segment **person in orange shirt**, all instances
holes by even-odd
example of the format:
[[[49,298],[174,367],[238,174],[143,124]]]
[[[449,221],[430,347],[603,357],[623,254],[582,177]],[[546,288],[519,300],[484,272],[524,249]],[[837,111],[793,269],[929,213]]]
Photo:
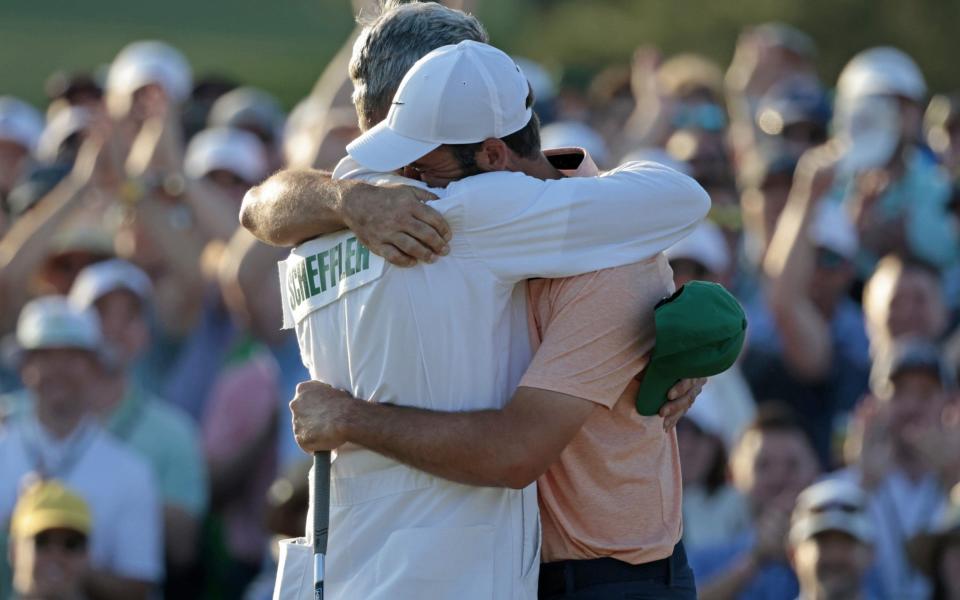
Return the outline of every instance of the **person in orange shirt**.
[[[359,401],[344,392],[314,381],[301,383],[293,403],[294,431],[302,448],[310,452],[353,442],[438,476],[471,485],[523,487],[537,480],[543,529],[540,598],[585,598],[598,593],[622,592],[643,593],[658,598],[693,598],[697,595],[682,543],[680,467],[674,425],[694,400],[705,380],[685,380],[674,386],[658,416],[640,416],[633,404],[655,340],[654,306],[674,292],[672,272],[665,257],[660,254],[641,262],[564,279],[528,281],[528,322],[536,353],[511,402],[501,411],[447,413]],[[579,148],[545,152],[564,176],[591,176],[599,173],[589,156]]]

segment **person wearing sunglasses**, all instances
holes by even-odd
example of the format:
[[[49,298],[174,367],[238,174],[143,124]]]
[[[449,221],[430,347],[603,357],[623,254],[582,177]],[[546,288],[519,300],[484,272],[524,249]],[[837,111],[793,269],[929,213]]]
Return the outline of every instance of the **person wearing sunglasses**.
[[[89,568],[89,558],[87,541],[91,528],[91,513],[86,501],[56,480],[36,481],[27,487],[18,501],[12,517],[9,548],[13,571],[13,598],[20,600],[79,600],[85,598],[83,580]]]

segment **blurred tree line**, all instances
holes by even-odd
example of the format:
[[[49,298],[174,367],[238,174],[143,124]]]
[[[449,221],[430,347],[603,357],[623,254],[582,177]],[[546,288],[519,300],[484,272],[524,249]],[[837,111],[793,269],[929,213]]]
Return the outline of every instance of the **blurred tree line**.
[[[876,44],[895,44],[916,57],[934,91],[960,89],[960,72],[952,63],[960,53],[960,0],[477,0],[477,12],[490,31],[494,43],[511,52],[539,60],[571,84],[584,84],[592,73],[608,64],[628,62],[635,46],[654,43],[666,56],[682,51],[699,51],[727,66],[742,26],[773,20],[788,22],[811,34],[819,46],[821,74],[827,82],[833,82],[840,68],[857,50]],[[182,48],[200,74],[215,72],[270,89],[289,106],[307,94],[325,64],[345,40],[352,26],[350,0],[171,0],[130,2],[126,0],[1,0],[0,5],[0,94],[13,94],[41,103],[45,78],[56,69],[76,69],[105,64],[125,43],[142,38],[162,38]]]
[[[810,34],[818,44],[820,73],[826,83],[833,83],[846,61],[862,48],[884,44],[896,45],[914,57],[925,74],[933,91],[960,90],[960,71],[953,62],[960,54],[960,0],[525,0],[482,0],[478,12],[490,30],[494,42],[511,51],[553,65],[568,65],[569,77],[576,81],[578,72],[590,71],[615,62],[627,63],[636,45],[654,44],[667,56],[684,51],[701,52],[727,67],[742,27],[773,20],[789,23]]]

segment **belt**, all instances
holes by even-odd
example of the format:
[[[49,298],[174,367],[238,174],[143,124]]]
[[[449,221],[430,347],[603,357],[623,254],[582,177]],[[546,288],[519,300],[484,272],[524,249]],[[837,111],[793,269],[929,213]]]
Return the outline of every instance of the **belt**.
[[[568,560],[542,564],[540,569],[539,584],[539,594],[541,598],[573,592],[577,590],[601,584],[643,581],[657,581],[669,585],[672,579],[675,561],[682,561],[677,567],[685,563],[686,557],[682,543],[678,543],[670,557],[646,563],[635,565],[611,558],[602,558],[583,560]]]

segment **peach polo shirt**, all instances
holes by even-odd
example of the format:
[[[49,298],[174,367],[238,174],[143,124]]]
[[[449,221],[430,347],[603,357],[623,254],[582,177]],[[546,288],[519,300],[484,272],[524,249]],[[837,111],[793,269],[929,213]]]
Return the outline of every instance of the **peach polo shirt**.
[[[537,352],[520,385],[576,396],[598,404],[559,458],[538,481],[543,537],[542,562],[609,557],[639,565],[670,556],[681,535],[681,473],[675,432],[664,433],[660,417],[640,417],[633,406],[638,384],[636,376],[644,370],[655,341],[653,309],[658,301],[674,292],[672,272],[664,256],[660,254],[646,261],[563,279],[540,279],[528,281],[528,304],[531,339]],[[598,169],[586,154],[576,169],[563,171],[567,176],[594,176]],[[556,165],[560,156],[581,150],[548,151]]]

